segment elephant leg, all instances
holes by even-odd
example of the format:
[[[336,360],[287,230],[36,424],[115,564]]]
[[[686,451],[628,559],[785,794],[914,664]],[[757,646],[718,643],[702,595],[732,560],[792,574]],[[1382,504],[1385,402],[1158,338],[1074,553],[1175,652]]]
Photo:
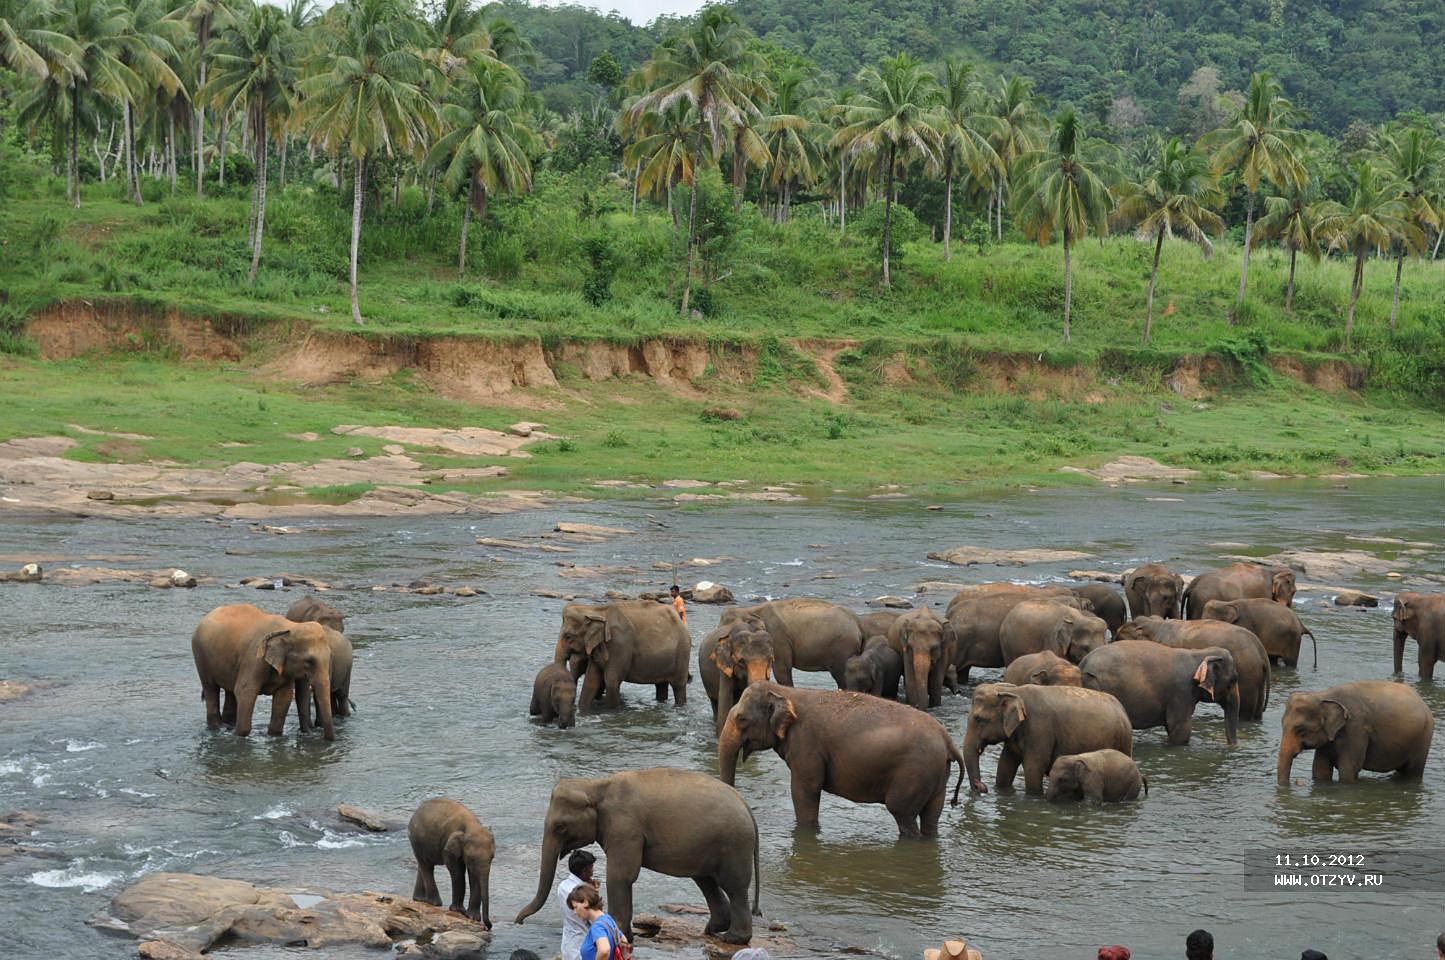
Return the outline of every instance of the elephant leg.
[[[1398,768],[1396,772],[1402,779],[1420,779],[1423,775],[1425,767],[1425,757],[1428,751],[1422,751],[1405,764]]]
[[[607,903],[609,910],[624,936],[633,941],[631,925],[633,913],[633,886],[640,872],[642,855],[642,850],[629,848],[614,852],[609,850],[606,876],[607,888]]]
[[[944,674],[944,685],[951,693],[956,694],[961,692],[958,668],[951,664],[947,668]]]
[[[236,720],[237,708],[235,694],[229,690],[223,690],[224,697],[221,713],[221,722],[228,726],[234,726]]]
[[[289,711],[294,694],[293,688],[288,685],[282,685],[272,695],[272,702],[271,717],[266,732],[270,736],[280,736],[284,729],[286,715]]]
[[[817,830],[819,826],[819,811],[821,791],[803,782],[803,778],[794,771],[791,781],[791,792],[797,826],[808,829]]]
[[[1339,781],[1343,784],[1353,784],[1357,782],[1359,774],[1362,768],[1362,755],[1343,754],[1337,756],[1335,761],[1339,772]]]
[[[1038,795],[1043,794],[1043,784],[1051,763],[1051,758],[1044,756],[1029,756],[1024,759],[1025,788],[1027,794]]]
[[[730,903],[715,880],[711,877],[698,876],[693,878],[706,900],[709,910],[710,918],[705,927],[705,935],[716,935],[729,928],[730,922]]]
[[[1328,754],[1323,749],[1316,749],[1312,764],[1312,779],[1318,782],[1332,782],[1334,773],[1334,765]]]
[[[928,701],[930,709],[941,706],[942,702],[943,678],[943,669],[941,664],[934,664],[930,670],[928,682]]]
[[[311,715],[311,707],[313,692],[310,683],[304,679],[296,681],[294,689],[294,695],[297,714],[301,732],[306,733],[312,729]],[[317,714],[320,714],[319,704]]]
[[[603,683],[601,671],[596,665],[589,662],[585,672],[580,701],[582,713],[591,713],[595,708],[595,703],[601,691]]]
[[[965,665],[960,667],[955,668],[955,686],[956,690],[969,683],[970,675],[971,665]]]
[[[464,865],[459,859],[456,863],[448,862],[446,866],[451,882],[451,898],[448,909],[452,912],[465,914],[466,872]]]
[[[333,690],[333,715],[345,717],[351,715],[351,700],[349,694],[349,681],[347,685],[339,690]]]
[[[774,673],[777,683],[782,686],[794,686],[793,677],[793,670],[791,662],[785,663],[779,660],[774,663]]]
[[[1007,747],[1003,749],[998,763],[996,777],[996,787],[1000,790],[1012,790],[1014,780],[1022,758]]]
[[[919,815],[920,831],[924,838],[935,838],[938,834],[938,826],[946,800],[947,792],[947,779],[929,799]]]
[[[203,696],[205,703],[207,727],[211,729],[217,729],[221,724],[220,691],[218,685],[203,683]]]
[[[656,702],[662,703],[667,702],[668,696],[668,690],[669,684],[664,682],[655,684],[655,690]]]
[[[745,861],[734,876],[725,876],[719,881],[728,899],[730,911],[729,925],[725,931],[717,937],[727,943],[745,945],[752,939],[753,927],[749,904],[750,885],[752,878],[751,863]]]
[[[440,907],[440,897],[435,885],[434,874],[434,866],[423,865],[419,863],[417,869],[417,876],[414,886],[413,899]]]
[[[235,692],[235,718],[234,732],[236,736],[245,737],[250,735],[256,700],[256,693],[247,690]]]
[[[679,707],[687,705],[687,693],[688,675],[685,671],[681,679],[671,683],[673,702]]]
[[[1194,705],[1193,700],[1186,703],[1170,704],[1166,709],[1166,716],[1167,746],[1179,746],[1186,745],[1190,742],[1192,731],[1192,724]]]
[[[1436,653],[1433,645],[1419,644],[1418,664],[1420,680],[1433,681],[1433,673],[1436,660]]]

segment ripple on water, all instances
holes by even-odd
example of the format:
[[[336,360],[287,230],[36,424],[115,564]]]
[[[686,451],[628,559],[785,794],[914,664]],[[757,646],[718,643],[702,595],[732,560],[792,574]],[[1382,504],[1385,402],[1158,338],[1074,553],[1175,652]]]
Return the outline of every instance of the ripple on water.
[[[123,879],[125,874],[118,872],[104,872],[86,869],[86,861],[82,859],[67,867],[33,873],[28,878],[30,882],[42,887],[55,888],[78,888],[87,893],[93,893],[105,889]]]

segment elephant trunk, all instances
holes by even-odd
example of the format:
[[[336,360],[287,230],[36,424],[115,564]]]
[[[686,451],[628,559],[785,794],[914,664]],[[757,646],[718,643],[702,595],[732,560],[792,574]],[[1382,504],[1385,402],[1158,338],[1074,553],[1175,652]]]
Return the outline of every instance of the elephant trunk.
[[[963,750],[964,761],[970,785],[972,791],[978,793],[987,793],[987,789],[980,777],[979,758],[984,747],[974,725],[970,723],[965,735]]]
[[[909,704],[920,709],[925,709],[929,706],[928,684],[930,661],[927,651],[917,650],[912,653],[908,662],[906,695]]]
[[[481,917],[486,929],[491,930],[493,925],[490,916],[490,887],[489,882],[490,862],[478,865],[482,868],[478,870],[481,907]]]
[[[312,681],[312,686],[316,703],[319,724],[323,731],[323,738],[327,741],[334,741],[335,737],[333,722],[333,708],[331,686],[329,671],[315,676]],[[309,706],[304,708],[309,710]]]
[[[1286,732],[1282,738],[1279,750],[1277,770],[1277,782],[1280,787],[1289,787],[1292,763],[1301,751],[1301,745],[1297,736],[1290,732]]]
[[[519,925],[542,908],[549,898],[555,877],[558,862],[564,852],[556,840],[549,834],[544,843],[539,871],[539,881],[536,896],[517,915],[514,922]]]
[[[734,785],[738,755],[743,745],[743,737],[734,717],[729,716],[719,737],[718,753],[719,757],[719,777],[722,782],[730,786]]]
[[[1238,682],[1234,682],[1226,694],[1224,705],[1227,741],[1232,746],[1237,745],[1237,733],[1240,714],[1240,702],[1241,696]]]
[[[1401,673],[1403,669],[1403,657],[1407,632],[1397,625],[1394,630],[1393,637],[1393,668],[1395,673]],[[1311,633],[1312,643],[1314,638]]]
[[[768,662],[763,660],[747,660],[747,685],[768,681],[770,675],[770,668]]]

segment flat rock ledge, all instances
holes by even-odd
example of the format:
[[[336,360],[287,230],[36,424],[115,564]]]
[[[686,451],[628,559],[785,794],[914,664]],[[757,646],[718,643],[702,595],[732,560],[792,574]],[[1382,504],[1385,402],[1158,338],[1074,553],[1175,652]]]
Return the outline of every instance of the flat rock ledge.
[[[1034,548],[1009,550],[991,549],[973,546],[962,546],[953,549],[931,552],[927,555],[928,559],[961,566],[988,564],[1003,566],[1019,566],[1046,563],[1060,563],[1088,559],[1094,555],[1083,551]]]
[[[440,908],[394,895],[373,892],[341,893],[309,888],[286,889],[262,887],[238,880],[179,873],[150,874],[118,894],[107,909],[91,919],[93,925],[140,939],[139,956],[171,960],[193,960],[223,941],[247,944],[303,945],[314,949],[348,945],[387,949],[399,944],[424,943],[443,948],[424,955],[441,960],[480,955],[491,939],[484,926]]]

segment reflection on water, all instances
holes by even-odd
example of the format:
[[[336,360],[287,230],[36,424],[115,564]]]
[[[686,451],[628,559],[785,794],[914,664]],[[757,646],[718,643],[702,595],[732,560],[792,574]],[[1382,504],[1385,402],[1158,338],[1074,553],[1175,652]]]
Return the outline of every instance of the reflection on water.
[[[1445,544],[1439,480],[1282,485],[1240,490],[1170,487],[1183,503],[1151,503],[1147,487],[992,494],[931,512],[907,502],[678,509],[666,504],[619,504],[489,518],[293,521],[306,532],[277,538],[234,525],[189,521],[3,520],[0,552],[75,558],[134,555],[136,567],[177,566],[227,582],[285,570],[336,584],[327,600],[346,611],[356,653],[353,717],[338,720],[336,742],[297,734],[293,710],[284,737],[208,732],[189,650],[190,630],[211,606],[245,599],[280,611],[299,595],[206,588],[162,591],[127,585],[1,587],[0,677],[47,682],[25,701],[0,705],[0,810],[34,809],[48,818],[27,841],[47,857],[0,857],[0,920],[16,956],[132,957],[134,945],[98,935],[84,921],[120,887],[146,872],[193,869],[261,882],[409,892],[413,876],[405,833],[354,833],[333,816],[336,803],[356,803],[403,823],[420,800],[443,793],[470,805],[497,836],[493,913],[507,918],[534,893],[544,813],[555,779],[661,765],[716,771],[708,702],[696,681],[684,706],[655,702],[651,688],[627,688],[623,712],[584,717],[568,732],[528,721],[531,678],[551,656],[562,601],[534,596],[539,588],[599,599],[606,590],[665,589],[674,559],[735,557],[694,573],[729,586],[740,597],[813,594],[861,608],[873,596],[911,593],[920,580],[1044,579],[1069,567],[956,568],[925,560],[928,551],[956,545],[1069,547],[1095,555],[1076,565],[1118,571],[1148,558],[1194,572],[1230,554],[1348,546],[1341,532]],[[1293,956],[1308,945],[1344,955],[1427,955],[1445,904],[1440,886],[1408,893],[1244,891],[1244,851],[1313,844],[1437,849],[1445,832],[1445,757],[1439,745],[1421,785],[1368,775],[1357,787],[1274,785],[1280,717],[1289,692],[1390,675],[1390,609],[1341,609],[1305,591],[1295,609],[1320,638],[1320,668],[1278,669],[1264,723],[1240,725],[1240,745],[1228,748],[1218,707],[1200,707],[1189,747],[1166,748],[1162,730],[1138,732],[1135,755],[1151,786],[1148,800],[1100,809],[996,791],[945,809],[938,842],[899,842],[887,811],[824,797],[819,835],[795,831],[786,765],[770,752],[743,763],[736,783],[760,822],[764,907],[817,956],[855,945],[912,958],[923,944],[962,934],[994,956],[1054,960],[1091,955],[1100,943],[1127,943],[1138,956],[1176,956],[1190,928],[1214,928],[1222,956]],[[476,536],[515,538],[546,531],[563,518],[630,528],[638,535],[575,547],[568,563],[636,570],[597,581],[564,577],[552,555],[478,548]],[[548,914],[521,928],[498,922],[494,955],[522,946],[549,957],[556,951],[554,919]],[[700,899],[692,882],[644,873],[635,890],[639,910]],[[420,578],[481,586],[488,594],[472,600],[371,590]],[[949,696],[934,715],[961,741],[970,698]],[[1445,547],[1396,557],[1405,574],[1441,572]],[[1436,738],[1445,737],[1445,683],[1417,685],[1439,719]],[[693,606],[689,620],[696,639],[716,624],[719,609]],[[1363,576],[1349,584],[1389,597],[1391,581]],[[270,947],[248,957],[317,956]],[[998,747],[983,757],[984,781],[991,783]],[[1297,759],[1295,777],[1309,781],[1309,754]],[[805,673],[801,685],[826,688],[831,681]]]

